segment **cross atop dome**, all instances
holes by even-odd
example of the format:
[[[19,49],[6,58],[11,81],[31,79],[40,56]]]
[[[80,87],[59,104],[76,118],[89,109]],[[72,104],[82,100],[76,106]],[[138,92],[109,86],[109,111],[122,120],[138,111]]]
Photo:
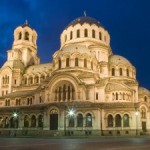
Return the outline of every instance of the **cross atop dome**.
[[[28,24],[28,20],[26,18],[25,23],[27,26]]]
[[[87,16],[86,11],[85,9],[84,14],[85,18]]]

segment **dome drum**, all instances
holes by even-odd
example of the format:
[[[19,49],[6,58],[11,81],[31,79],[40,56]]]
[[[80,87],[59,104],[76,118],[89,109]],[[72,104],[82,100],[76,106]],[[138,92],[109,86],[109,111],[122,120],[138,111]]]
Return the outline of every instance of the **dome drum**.
[[[132,66],[132,64],[125,58],[121,56],[117,55],[111,55],[109,58],[109,66],[110,70],[109,68],[110,75],[111,77],[115,76],[113,77],[124,77],[136,79],[136,71],[134,66]]]
[[[65,29],[61,35],[61,47],[62,47],[66,44],[78,42],[91,41],[100,43],[105,45],[109,45],[110,43],[110,38],[109,34],[97,21],[97,24],[94,18],[94,21],[92,17],[90,20],[84,18],[89,18],[91,17],[82,17],[77,19],[82,20],[80,21],[76,21],[72,23]]]
[[[55,67],[56,71],[58,69],[64,68],[66,69],[71,67],[73,70],[73,68],[78,69],[76,68],[85,69],[87,70],[88,68],[91,72],[92,69],[93,71],[96,70],[97,66],[97,62],[95,58],[95,55],[86,47],[82,45],[71,45],[66,47],[65,47],[61,49],[58,53],[55,54],[55,57],[53,63]]]

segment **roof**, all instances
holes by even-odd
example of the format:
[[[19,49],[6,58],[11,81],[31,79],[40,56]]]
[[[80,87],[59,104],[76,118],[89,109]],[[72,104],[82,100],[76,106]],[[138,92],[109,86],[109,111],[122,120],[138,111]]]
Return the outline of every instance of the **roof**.
[[[36,90],[27,90],[25,91],[18,91],[10,93],[1,97],[3,99],[4,98],[8,98],[19,97],[30,96],[34,95]]]
[[[125,91],[129,91],[130,89],[126,86],[122,84],[116,83],[108,83],[106,86],[105,90],[108,92],[109,91],[123,91],[121,90]]]
[[[52,67],[52,64],[50,63],[44,63],[46,64],[41,64],[29,66],[26,70],[25,72],[28,73],[37,73],[49,71]]]
[[[109,63],[112,64],[116,64],[116,65],[120,64],[132,66],[132,64],[125,58],[119,55],[111,55],[109,58]]]
[[[139,87],[138,91],[139,89],[139,94],[143,94],[150,95],[150,91],[147,89],[143,87]]]
[[[23,25],[21,25],[22,28],[27,27],[31,28],[33,31],[33,28],[29,25],[27,19]]]
[[[84,25],[82,24],[87,23],[91,25],[94,24],[98,26],[101,26],[102,27],[101,23],[94,18],[85,16],[84,17],[80,17],[74,20],[70,23],[69,24],[66,28],[68,28],[70,26],[76,26],[74,25],[79,24]]]
[[[60,54],[59,52],[59,56],[61,56],[65,54],[66,53],[70,54],[77,53],[82,54],[86,54],[92,57],[95,57],[94,53],[89,50],[86,46],[82,45],[72,44],[73,45],[69,45],[61,49]]]
[[[19,60],[10,60],[6,61],[2,67],[2,68],[6,67],[10,67],[12,69],[19,69],[23,70],[24,68],[24,64]]]

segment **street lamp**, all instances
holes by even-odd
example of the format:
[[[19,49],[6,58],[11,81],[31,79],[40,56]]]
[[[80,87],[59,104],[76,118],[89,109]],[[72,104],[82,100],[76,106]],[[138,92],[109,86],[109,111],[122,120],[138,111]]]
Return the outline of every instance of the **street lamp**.
[[[66,111],[66,107],[65,106],[64,117],[64,129],[65,137],[67,135],[66,132],[66,116],[73,117],[75,114],[75,112],[73,108],[72,109],[68,109],[67,113]]]
[[[13,114],[14,119],[15,118],[19,117],[18,116],[18,115],[15,111]]]
[[[136,120],[136,135],[138,135],[138,118],[139,112],[137,111],[135,112]]]
[[[14,128],[17,128],[18,124],[17,126],[18,113],[14,112],[13,114],[14,120]]]
[[[11,135],[16,136],[16,132],[15,128],[19,127],[18,126],[18,121],[17,123],[18,119],[17,121],[18,117],[18,113],[14,112],[13,112],[12,116],[13,116],[11,123],[11,124],[14,128],[14,132],[13,130],[11,134],[10,132]]]
[[[73,116],[74,114],[74,110],[72,108],[70,111],[69,109],[69,113],[68,111],[69,116]]]

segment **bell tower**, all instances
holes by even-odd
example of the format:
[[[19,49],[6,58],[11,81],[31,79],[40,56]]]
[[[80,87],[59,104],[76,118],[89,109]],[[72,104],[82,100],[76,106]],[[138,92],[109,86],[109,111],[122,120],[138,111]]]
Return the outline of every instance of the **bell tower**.
[[[21,26],[17,27],[14,31],[14,41],[12,46],[12,50],[9,50],[8,53],[8,60],[19,60],[17,59],[21,60],[25,67],[26,66],[35,65],[41,63],[38,61],[40,61],[39,57],[37,55],[37,47],[36,43],[37,39],[37,34],[35,30],[29,26],[28,22],[27,21]]]

